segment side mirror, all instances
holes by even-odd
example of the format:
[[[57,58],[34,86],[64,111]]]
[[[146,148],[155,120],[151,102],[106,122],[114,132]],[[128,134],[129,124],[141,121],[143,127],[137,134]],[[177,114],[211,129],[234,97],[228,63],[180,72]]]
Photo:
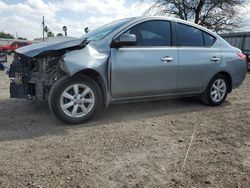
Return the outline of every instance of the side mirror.
[[[136,35],[132,34],[124,34],[120,36],[120,37],[113,41],[112,46],[113,47],[120,48],[118,47],[127,46],[132,46],[136,45],[137,41],[136,39]]]

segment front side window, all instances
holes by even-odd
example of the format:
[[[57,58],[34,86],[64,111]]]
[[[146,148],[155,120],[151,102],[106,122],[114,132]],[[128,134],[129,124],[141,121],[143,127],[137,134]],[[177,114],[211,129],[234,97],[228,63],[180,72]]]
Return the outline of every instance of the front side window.
[[[215,43],[216,39],[216,38],[209,34],[197,28],[183,24],[179,23],[177,24],[177,28],[178,40],[179,46],[196,47],[210,47]]]
[[[133,27],[126,32],[124,33],[127,34],[132,34],[136,35],[137,43],[135,46],[142,46],[140,47],[147,46],[171,46],[171,25],[169,21],[148,21],[139,24]]]

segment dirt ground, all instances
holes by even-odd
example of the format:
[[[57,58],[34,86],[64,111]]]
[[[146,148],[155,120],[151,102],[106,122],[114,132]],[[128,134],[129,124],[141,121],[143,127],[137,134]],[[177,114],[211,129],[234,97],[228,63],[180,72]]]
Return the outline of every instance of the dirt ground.
[[[9,78],[0,71],[0,187],[68,187],[72,188],[89,187],[95,187],[110,188],[115,187],[128,188],[157,187],[196,188],[200,187],[209,188],[250,188],[250,73],[247,77],[243,85],[232,93],[221,107],[216,108],[204,106],[196,98],[158,101],[121,105],[115,105],[101,111],[99,115],[92,121],[86,124],[72,127],[63,125],[52,116],[47,105],[30,101],[9,99]],[[193,133],[194,137],[184,167],[184,161]]]

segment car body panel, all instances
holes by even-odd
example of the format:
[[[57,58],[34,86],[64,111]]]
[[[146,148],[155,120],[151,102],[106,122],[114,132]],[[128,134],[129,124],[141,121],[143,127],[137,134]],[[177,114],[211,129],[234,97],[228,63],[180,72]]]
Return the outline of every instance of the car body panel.
[[[97,69],[107,62],[107,60],[109,56],[109,54],[106,54],[98,52],[95,48],[90,45],[89,45],[84,48],[80,50],[72,51],[66,53],[60,65],[61,65],[62,70],[64,70],[68,75],[72,76],[78,72],[84,69],[93,69],[99,71],[99,69]]]
[[[99,73],[100,76],[102,81],[105,88],[105,96],[110,96],[108,78],[108,63],[109,53],[101,53],[96,50],[91,44],[90,44],[83,48],[83,49],[66,53],[64,57],[62,62],[60,64],[61,69],[66,73],[71,76],[72,76],[83,70],[89,69],[94,70]],[[110,99],[106,99],[106,101],[110,101]]]
[[[111,50],[111,58],[112,64],[111,75],[111,91],[112,97],[117,98],[122,98],[127,97],[138,96],[157,95],[176,92],[177,81],[178,65],[178,49],[169,47],[147,48],[143,48],[139,47],[135,48],[127,48],[123,47],[125,48],[115,49],[115,48]],[[161,59],[167,56],[172,57],[173,61],[169,63],[162,61]]]
[[[246,76],[247,70],[247,64],[244,60],[240,59],[236,52],[234,54],[235,50],[239,52],[239,53],[242,52],[238,49],[223,49],[222,47],[222,54],[223,54],[222,58],[222,62],[221,71],[228,72],[232,79],[232,89],[236,89],[237,88],[241,85],[244,80]]]
[[[179,66],[178,81],[177,92],[180,92],[203,91],[205,86],[207,85],[206,83],[213,77],[215,72],[219,69],[220,69],[221,63],[221,53],[219,48],[219,44],[217,41],[211,48],[201,47],[180,47],[179,50]],[[210,60],[214,57],[218,57],[219,61],[214,62]]]
[[[24,55],[28,57],[32,57],[32,58],[37,56],[43,53],[43,54],[50,51],[56,51],[69,48],[74,47],[81,45],[84,41],[84,39],[82,38],[80,39],[68,40],[64,41],[60,41],[50,42],[35,44],[23,47],[16,50],[16,53]]]

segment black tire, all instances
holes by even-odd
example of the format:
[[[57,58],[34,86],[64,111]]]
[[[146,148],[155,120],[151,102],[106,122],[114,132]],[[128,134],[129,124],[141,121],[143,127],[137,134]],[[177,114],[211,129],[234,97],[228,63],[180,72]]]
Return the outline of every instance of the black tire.
[[[209,83],[205,91],[201,96],[200,98],[203,103],[210,106],[218,106],[222,104],[226,99],[228,94],[229,89],[229,85],[228,80],[225,76],[221,74],[218,74],[213,77],[213,78]],[[224,81],[226,85],[226,92],[223,98],[219,101],[215,101],[212,99],[211,92],[213,91],[211,91],[213,84],[219,79],[224,80]]]
[[[49,98],[49,106],[51,111],[55,116],[56,118],[66,124],[73,125],[85,123],[89,121],[90,119],[94,117],[101,107],[102,105],[102,95],[101,90],[97,83],[92,79],[86,76],[81,75],[77,75],[72,77],[66,76],[57,81],[52,87],[50,91]],[[61,97],[63,93],[66,89],[67,88],[74,85],[75,84],[83,84],[90,88],[92,91],[94,95],[95,101],[93,107],[90,112],[88,112],[85,116],[81,117],[74,118],[69,116],[65,113],[64,112],[60,105]]]

